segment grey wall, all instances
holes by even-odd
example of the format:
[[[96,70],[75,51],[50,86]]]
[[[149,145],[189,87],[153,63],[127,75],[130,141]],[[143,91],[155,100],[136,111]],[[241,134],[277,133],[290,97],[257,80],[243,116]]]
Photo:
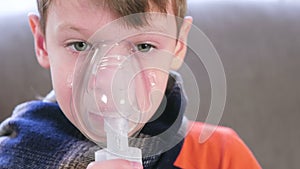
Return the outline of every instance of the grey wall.
[[[214,45],[219,54],[225,69],[228,87],[227,103],[225,109],[222,120],[220,124],[234,128],[250,147],[264,168],[277,169],[288,168],[299,169],[300,137],[299,127],[300,111],[300,23],[300,4],[296,2],[263,2],[259,1],[253,2],[230,1],[222,2],[193,2],[190,6],[190,14],[195,17],[195,23],[207,35]],[[209,97],[209,88],[207,83],[203,83],[200,81],[200,90],[204,96],[201,113],[208,111]],[[201,67],[200,72],[196,73],[197,79],[206,79]],[[198,63],[194,64],[193,60],[186,59],[192,67],[199,67]],[[201,116],[200,120],[205,120]]]
[[[284,1],[263,2],[259,1],[248,2],[224,0],[220,2],[205,1],[207,2],[196,1],[190,2],[189,14],[194,16],[195,23],[210,39],[218,52],[223,63],[227,80],[227,100],[225,110],[220,124],[231,127],[237,131],[254,153],[263,168],[278,169],[288,168],[293,169],[299,168],[300,140],[300,133],[297,125],[300,114],[300,80],[299,76],[300,68],[300,21],[300,4],[296,2],[285,3]],[[34,99],[39,95],[45,95],[51,88],[49,73],[40,68],[35,59],[32,38],[27,23],[26,12],[3,16],[0,11],[0,30],[1,34],[0,43],[0,121],[9,115],[15,105],[24,101]],[[198,80],[201,96],[201,106],[198,120],[204,121],[208,110],[210,99],[210,88],[206,71],[200,61],[189,51],[186,61],[193,71]]]

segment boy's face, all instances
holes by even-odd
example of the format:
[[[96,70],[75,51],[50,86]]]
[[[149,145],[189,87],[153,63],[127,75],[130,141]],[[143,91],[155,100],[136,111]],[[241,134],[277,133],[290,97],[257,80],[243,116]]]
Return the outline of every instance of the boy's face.
[[[48,10],[48,13],[46,25],[45,36],[41,33],[38,18],[32,14],[30,17],[30,22],[35,41],[36,52],[39,63],[44,67],[51,69],[52,84],[56,94],[56,98],[62,110],[69,120],[74,124],[76,124],[73,117],[70,104],[72,93],[72,81],[75,65],[81,51],[88,50],[89,47],[87,42],[94,33],[108,24],[117,19],[118,18],[106,8],[102,8],[89,1],[53,1]],[[150,46],[156,49],[162,49],[168,51],[182,60],[185,56],[186,48],[184,42],[180,42],[175,38],[161,38],[158,36],[140,36],[136,39],[132,39],[132,43],[137,46],[137,49],[142,50]],[[177,31],[176,26],[175,16],[172,24],[163,22],[165,21],[153,21],[153,25],[164,27],[172,37],[176,37]],[[158,90],[165,91],[168,78],[168,74],[157,71],[156,74],[156,79],[159,81]],[[183,23],[183,26],[179,34],[179,41],[185,41],[188,33],[191,20],[187,19],[188,21]],[[153,112],[144,116],[144,121],[150,118],[153,114]],[[169,14],[172,14],[171,3],[167,10]],[[143,125],[141,124],[134,129],[132,133],[138,130]],[[112,36],[117,36],[116,32],[112,31]],[[178,60],[173,67],[178,67]]]

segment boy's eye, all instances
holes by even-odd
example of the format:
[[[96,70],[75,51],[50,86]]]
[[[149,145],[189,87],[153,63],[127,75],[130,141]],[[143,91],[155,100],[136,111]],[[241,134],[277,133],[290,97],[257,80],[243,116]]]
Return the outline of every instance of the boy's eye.
[[[73,43],[69,43],[67,46],[71,47],[71,49],[77,52],[86,51],[90,49],[91,47],[91,45],[86,42],[71,42]]]
[[[152,49],[156,47],[148,43],[144,43],[142,44],[138,44],[137,46],[137,50],[141,52],[148,52],[152,50]]]

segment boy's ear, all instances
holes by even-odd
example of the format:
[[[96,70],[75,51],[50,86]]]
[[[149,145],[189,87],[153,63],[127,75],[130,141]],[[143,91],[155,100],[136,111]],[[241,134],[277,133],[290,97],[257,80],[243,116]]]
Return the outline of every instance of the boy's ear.
[[[48,69],[50,66],[48,55],[48,53],[46,49],[46,45],[44,33],[42,33],[40,25],[39,17],[37,15],[33,14],[29,14],[28,16],[29,20],[29,24],[34,38],[35,51],[37,59],[40,65],[45,68]]]
[[[192,17],[188,16],[184,18],[181,28],[180,28],[177,41],[174,54],[175,54],[175,57],[172,61],[171,65],[171,69],[175,70],[179,69],[184,61],[185,55],[186,55],[187,47],[187,41],[188,35],[192,25],[193,19]]]

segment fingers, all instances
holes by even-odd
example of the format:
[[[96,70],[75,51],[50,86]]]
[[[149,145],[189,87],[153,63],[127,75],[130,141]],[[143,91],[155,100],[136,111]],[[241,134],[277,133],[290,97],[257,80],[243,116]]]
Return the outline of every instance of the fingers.
[[[116,159],[114,160],[110,160],[98,162],[93,162],[88,165],[87,169],[142,169],[143,167],[140,163],[134,162],[129,161],[120,159]]]

